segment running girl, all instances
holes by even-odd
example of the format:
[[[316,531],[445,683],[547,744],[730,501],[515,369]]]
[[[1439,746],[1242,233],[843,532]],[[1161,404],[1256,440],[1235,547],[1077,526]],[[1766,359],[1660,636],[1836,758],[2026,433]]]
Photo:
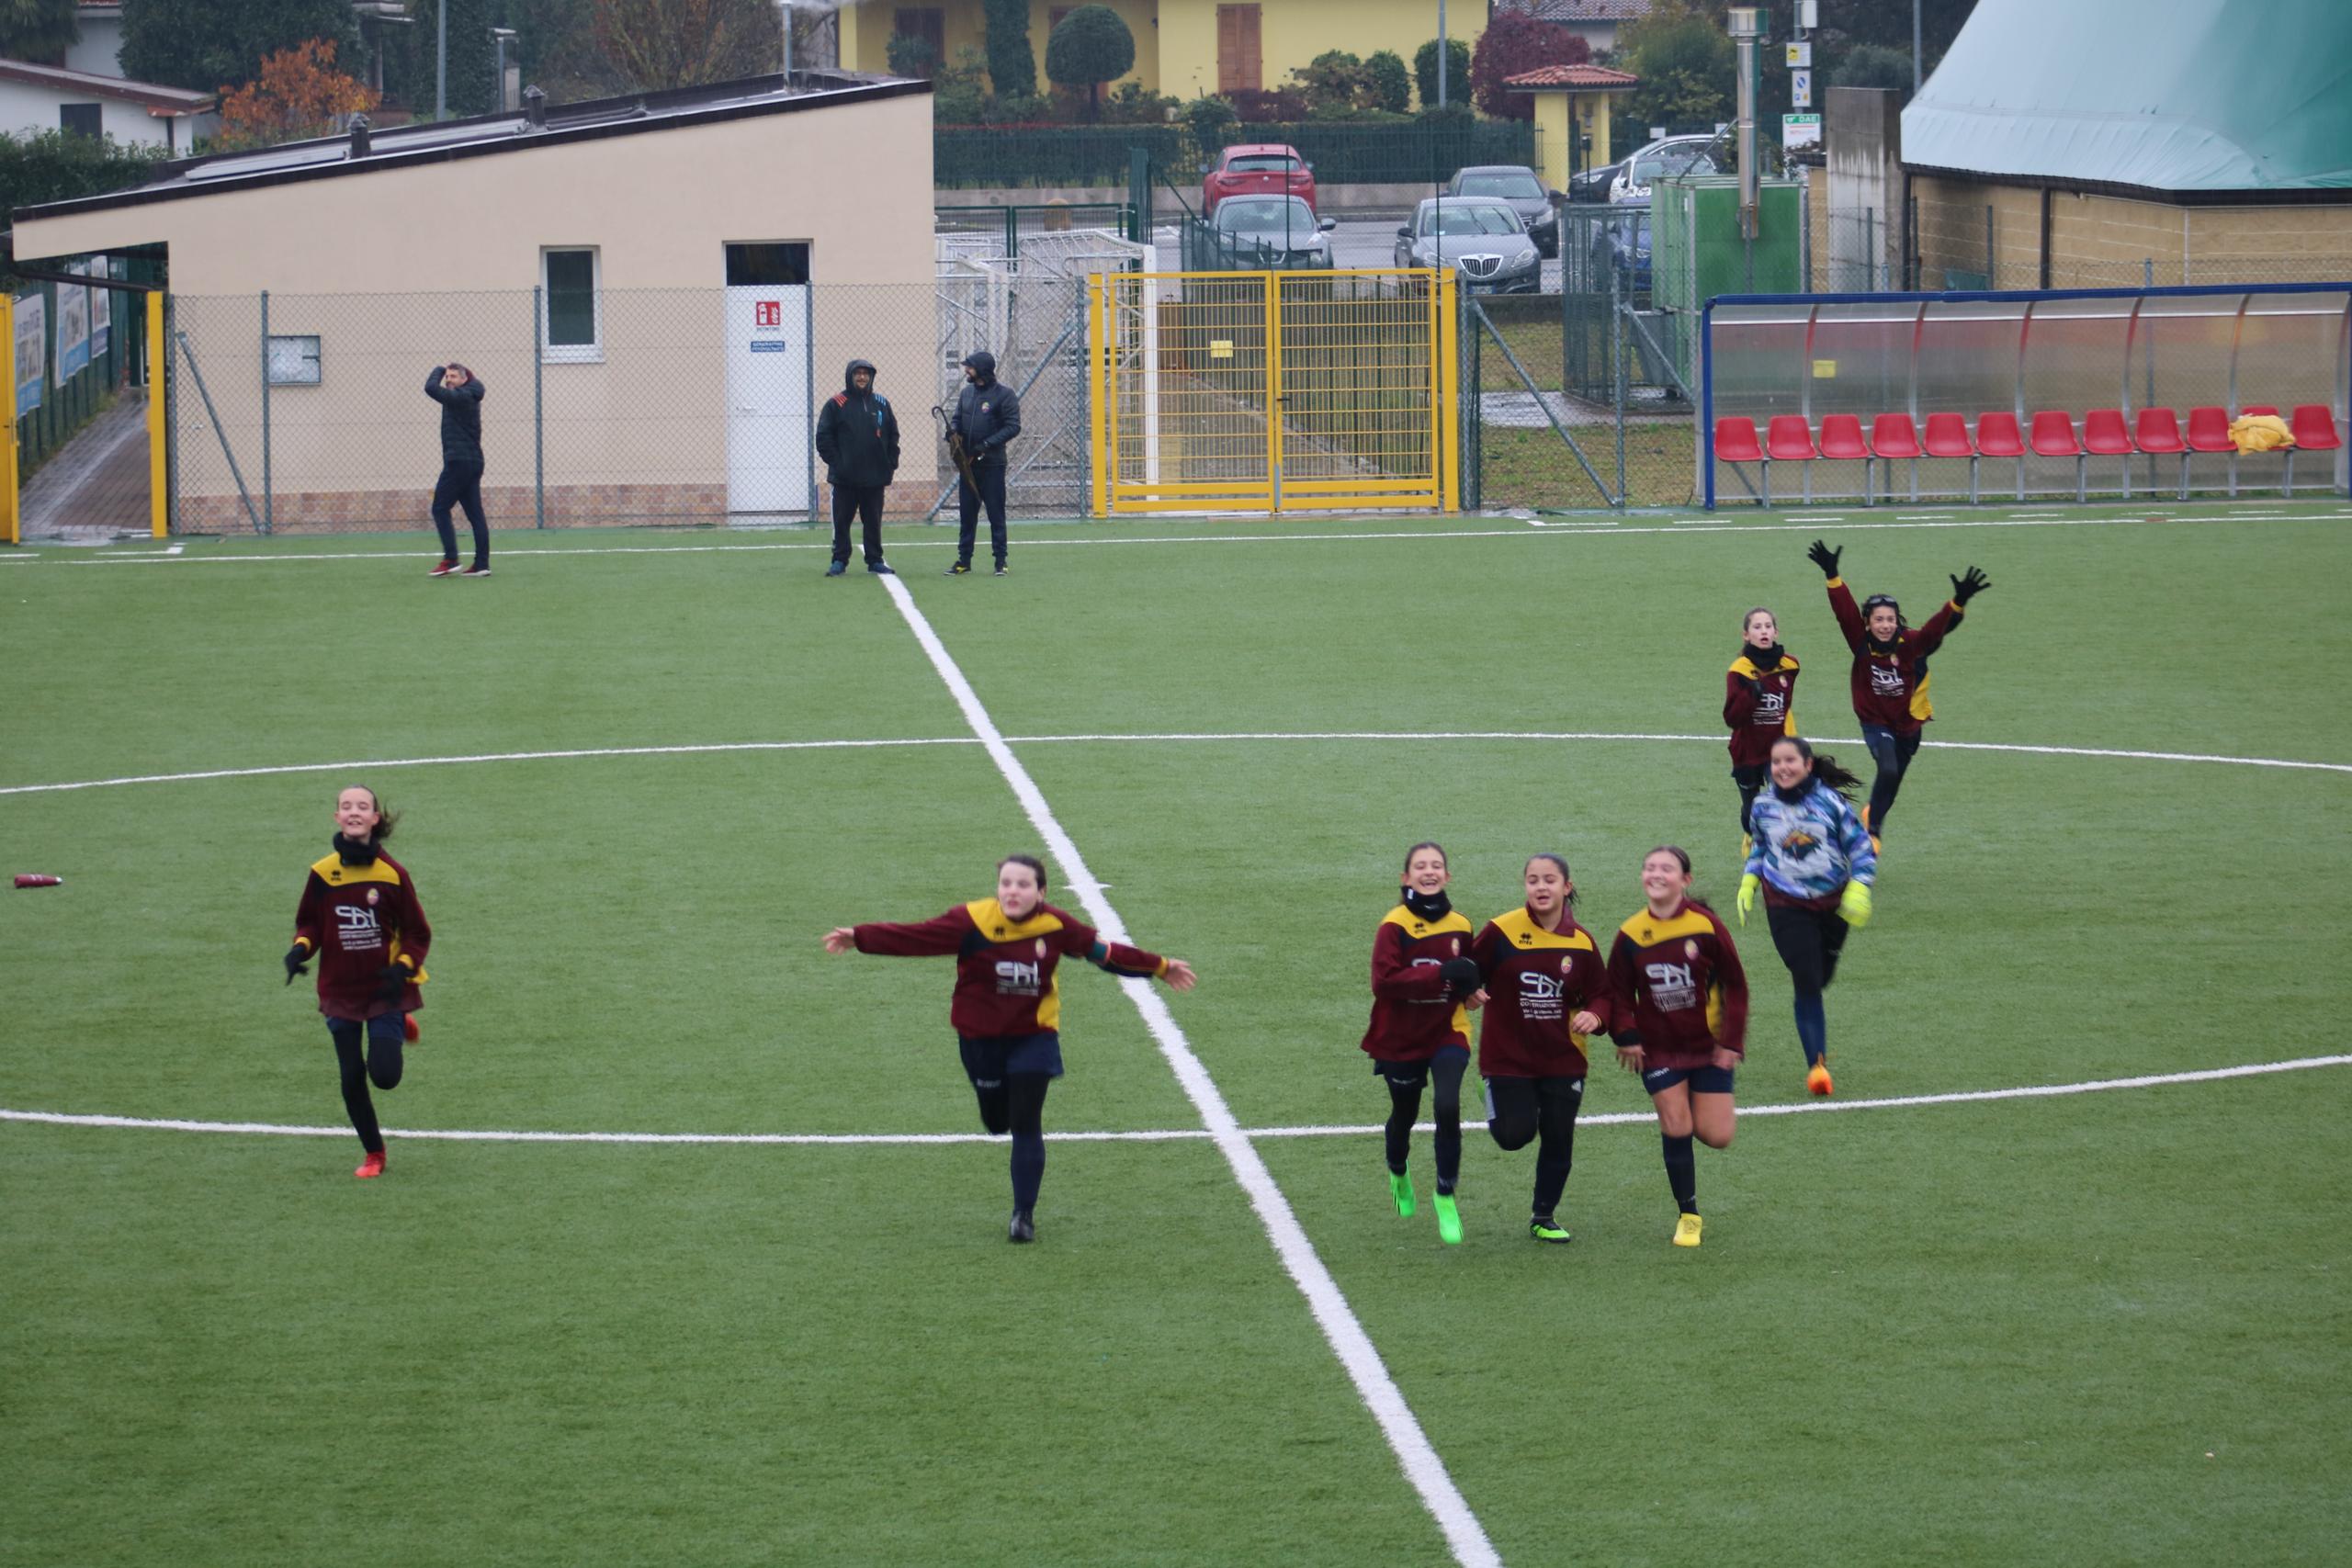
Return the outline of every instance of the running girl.
[[[1478,1068],[1485,1080],[1488,1131],[1499,1147],[1516,1151],[1539,1138],[1529,1235],[1538,1241],[1565,1245],[1572,1236],[1555,1214],[1572,1164],[1574,1132],[1588,1074],[1587,1037],[1607,1028],[1614,1014],[1605,961],[1591,934],[1577,923],[1570,910],[1576,894],[1566,861],[1556,853],[1532,856],[1523,867],[1524,906],[1494,918],[1477,932],[1470,952],[1488,997],[1480,1022]]]
[[[1850,676],[1851,703],[1877,770],[1861,823],[1874,839],[1883,839],[1888,817],[1905,773],[1921,743],[1924,724],[1933,718],[1927,661],[1963,617],[1968,601],[1990,586],[1988,578],[1973,565],[1962,577],[1952,577],[1952,596],[1921,628],[1910,628],[1894,597],[1874,593],[1859,607],[1838,570],[1842,548],[1834,551],[1818,539],[1809,547],[1808,558],[1826,574],[1829,601],[1854,656]]]
[[[999,862],[996,896],[956,906],[920,923],[868,923],[835,928],[822,939],[826,952],[913,956],[956,955],[958,962],[950,1018],[985,1128],[992,1134],[1011,1134],[1013,1203],[1007,1236],[1016,1244],[1035,1241],[1034,1212],[1046,1160],[1041,1112],[1051,1080],[1063,1075],[1057,966],[1063,957],[1082,958],[1116,976],[1164,978],[1176,991],[1190,990],[1196,979],[1188,964],[1102,939],[1094,930],[1043,900],[1047,880],[1041,860],[1017,853]]]
[[[1645,856],[1640,872],[1647,908],[1624,922],[1612,943],[1608,968],[1620,1023],[1611,1031],[1621,1066],[1640,1075],[1657,1110],[1668,1182],[1679,1212],[1673,1245],[1700,1247],[1703,1223],[1697,1210],[1692,1137],[1716,1149],[1727,1148],[1735,1131],[1734,1071],[1743,1058],[1748,997],[1746,978],[1729,933],[1706,905],[1690,897],[1690,859],[1681,849],[1664,845]]]
[[[1466,1010],[1480,1005],[1481,975],[1469,955],[1473,927],[1452,908],[1445,890],[1451,876],[1444,850],[1427,840],[1408,850],[1400,903],[1385,916],[1375,933],[1371,966],[1373,1008],[1361,1048],[1373,1058],[1373,1071],[1385,1080],[1393,1105],[1384,1133],[1390,1190],[1399,1216],[1413,1215],[1417,1201],[1408,1169],[1410,1136],[1425,1086],[1434,1085],[1436,1192],[1434,1205],[1442,1241],[1453,1246],[1463,1238],[1454,1193],[1461,1155],[1460,1084],[1470,1056]]]
[[[1726,672],[1724,719],[1731,732],[1729,741],[1733,777],[1741,797],[1740,819],[1743,835],[1752,834],[1750,807],[1765,782],[1770,747],[1778,737],[1795,732],[1792,706],[1794,686],[1799,673],[1798,662],[1779,643],[1776,616],[1761,605],[1748,612],[1743,622],[1744,645]]]
[[[1754,839],[1736,899],[1739,921],[1744,929],[1760,891],[1775,947],[1792,977],[1796,1027],[1807,1066],[1807,1089],[1816,1096],[1830,1096],[1835,1087],[1826,1064],[1824,993],[1835,974],[1849,931],[1869,923],[1877,854],[1849,799],[1860,780],[1828,755],[1815,755],[1807,741],[1791,735],[1773,743],[1769,762],[1773,787],[1756,800]]]
[[[339,1061],[343,1098],[366,1155],[354,1175],[361,1179],[379,1178],[385,1170],[385,1146],[368,1086],[390,1091],[403,1077],[403,1044],[418,1038],[412,1014],[422,1008],[419,987],[428,977],[423,966],[432,934],[408,871],[380,850],[397,822],[368,787],[356,786],[341,791],[335,806],[333,852],[311,864],[298,907],[295,940],[283,960],[288,986],[314,955],[319,959],[317,995]]]

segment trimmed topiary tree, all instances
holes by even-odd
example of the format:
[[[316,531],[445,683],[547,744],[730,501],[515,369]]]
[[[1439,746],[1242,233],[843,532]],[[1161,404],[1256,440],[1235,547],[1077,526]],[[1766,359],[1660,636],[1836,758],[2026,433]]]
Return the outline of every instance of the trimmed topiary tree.
[[[1125,22],[1107,6],[1092,3],[1074,8],[1049,34],[1046,55],[1046,75],[1055,85],[1088,90],[1088,120],[1100,119],[1101,85],[1125,74],[1135,65],[1135,39]]]
[[[1029,99],[1036,96],[1035,61],[1028,39],[1029,0],[983,0],[988,73],[994,94],[1000,98]]]
[[[1368,78],[1371,107],[1385,112],[1401,114],[1409,111],[1412,87],[1411,75],[1402,57],[1392,51],[1383,50],[1372,54],[1364,63]]]

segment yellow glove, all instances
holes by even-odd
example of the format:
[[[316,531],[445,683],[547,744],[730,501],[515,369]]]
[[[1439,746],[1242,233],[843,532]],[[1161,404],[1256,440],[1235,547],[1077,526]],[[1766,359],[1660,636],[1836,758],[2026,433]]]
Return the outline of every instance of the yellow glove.
[[[1872,897],[1871,887],[1858,881],[1849,881],[1840,897],[1838,914],[1852,927],[1860,929],[1868,925],[1872,914]]]
[[[1736,899],[1736,908],[1740,925],[1744,927],[1757,902],[1761,884],[1758,874],[1751,873],[1744,875],[1739,885]]]

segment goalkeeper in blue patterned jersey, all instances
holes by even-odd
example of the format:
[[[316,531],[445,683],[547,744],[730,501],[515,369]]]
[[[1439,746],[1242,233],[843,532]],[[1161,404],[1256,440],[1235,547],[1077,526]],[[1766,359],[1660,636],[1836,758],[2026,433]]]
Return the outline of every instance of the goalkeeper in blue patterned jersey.
[[[1849,931],[1869,922],[1877,852],[1849,795],[1860,781],[1826,754],[1816,756],[1805,739],[1785,735],[1772,742],[1768,763],[1770,785],[1757,796],[1751,813],[1753,839],[1736,900],[1742,926],[1761,896],[1776,949],[1792,976],[1796,1027],[1807,1065],[1807,1088],[1814,1095],[1829,1096],[1835,1087],[1826,1065],[1825,992],[1835,974]]]

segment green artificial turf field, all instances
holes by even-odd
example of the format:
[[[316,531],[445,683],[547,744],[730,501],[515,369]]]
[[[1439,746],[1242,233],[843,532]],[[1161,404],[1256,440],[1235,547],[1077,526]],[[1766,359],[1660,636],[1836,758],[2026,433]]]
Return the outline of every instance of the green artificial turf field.
[[[2351,1528],[2345,1063],[2023,1099],[2004,1091],[2339,1057],[2352,963],[2352,717],[2341,694],[2352,510],[2340,501],[2222,507],[1638,517],[1555,527],[1490,519],[1154,523],[1020,529],[1010,579],[942,580],[952,535],[891,531],[907,591],[1138,942],[1193,961],[1200,988],[1160,996],[1491,1550],[1507,1563],[2334,1563]],[[421,539],[243,541],[0,553],[0,871],[62,874],[62,888],[0,892],[0,1109],[82,1121],[0,1120],[0,1563],[1445,1563],[1455,1557],[1143,1015],[1106,976],[1067,970],[1064,1077],[1046,1111],[1053,1142],[1034,1247],[1007,1247],[1005,1145],[981,1139],[946,1021],[947,964],[823,954],[832,924],[920,918],[992,890],[996,857],[1046,845],[888,592],[807,534],[507,534],[490,581],[428,581]],[[1639,1085],[1596,1063],[1558,1248],[1524,1235],[1532,1162],[1467,1126],[1458,1249],[1430,1221],[1428,1130],[1416,1136],[1420,1214],[1394,1214],[1374,1129],[1387,1103],[1362,1053],[1368,946],[1410,841],[1442,840],[1474,920],[1515,906],[1526,853],[1563,851],[1601,939],[1638,907],[1642,852],[1675,841],[1728,911],[1740,836],[1717,712],[1743,612],[1768,604],[1801,660],[1800,728],[1868,773],[1846,700],[1846,656],[1804,543],[1842,543],[1849,579],[1924,617],[1966,564],[1994,581],[1934,665],[1938,719],[1892,821],[1876,905],[1828,996],[1838,1099],[1806,1103],[1785,977],[1758,923],[1740,935],[1756,997],[1738,1141],[1698,1165],[1706,1245],[1682,1251]],[[423,1041],[382,1111],[391,1170],[362,1184],[311,992],[279,983],[296,895],[349,782],[379,788],[435,929]],[[568,1135],[450,1141],[403,1129]]]

